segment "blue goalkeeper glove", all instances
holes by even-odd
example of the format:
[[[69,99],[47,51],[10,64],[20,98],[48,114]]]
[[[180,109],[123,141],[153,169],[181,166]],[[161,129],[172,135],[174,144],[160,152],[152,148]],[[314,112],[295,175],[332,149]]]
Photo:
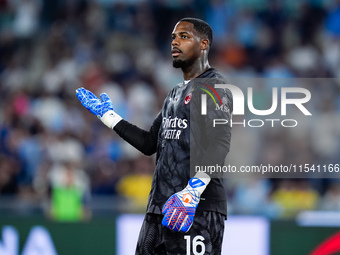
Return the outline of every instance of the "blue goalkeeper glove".
[[[210,178],[197,178],[195,177],[190,179],[188,184],[185,189],[171,196],[167,201],[162,209],[162,213],[165,214],[162,221],[162,224],[172,230],[177,231],[188,232],[192,225],[197,206],[199,202],[201,195],[210,181]]]
[[[121,120],[122,120],[121,116],[120,116],[113,111],[113,105],[110,98],[109,97],[105,92],[100,95],[100,99],[90,91],[85,89],[86,88],[81,87],[76,90],[76,94],[79,100],[85,108],[86,108],[95,115],[107,126],[112,129],[113,129],[116,124]]]

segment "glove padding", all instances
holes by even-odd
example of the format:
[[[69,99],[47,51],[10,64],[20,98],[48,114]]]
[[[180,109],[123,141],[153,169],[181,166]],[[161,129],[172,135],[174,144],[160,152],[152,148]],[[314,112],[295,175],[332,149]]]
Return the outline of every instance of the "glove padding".
[[[90,91],[85,89],[86,88],[81,87],[76,90],[76,94],[79,100],[85,108],[95,115],[107,126],[112,129],[114,128],[114,127],[122,118],[117,114],[113,111],[113,105],[111,100],[107,94],[103,92],[100,96],[100,99]]]
[[[162,213],[165,214],[162,221],[162,224],[172,230],[177,231],[188,232],[192,225],[197,206],[199,202],[201,195],[208,183],[204,183],[203,181],[198,178],[194,178],[190,179],[189,183],[185,189],[171,196],[167,201],[162,209]]]

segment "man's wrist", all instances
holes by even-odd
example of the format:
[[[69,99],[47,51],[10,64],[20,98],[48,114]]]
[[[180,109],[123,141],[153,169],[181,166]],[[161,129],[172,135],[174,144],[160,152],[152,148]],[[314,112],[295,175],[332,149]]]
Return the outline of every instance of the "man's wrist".
[[[189,187],[198,191],[201,195],[209,183],[211,179],[209,175],[203,175],[199,173],[194,176],[194,177],[190,179],[187,187],[189,188]]]
[[[105,125],[111,129],[113,129],[122,119],[122,117],[114,112],[113,110],[109,110],[101,117],[100,118],[100,119]]]

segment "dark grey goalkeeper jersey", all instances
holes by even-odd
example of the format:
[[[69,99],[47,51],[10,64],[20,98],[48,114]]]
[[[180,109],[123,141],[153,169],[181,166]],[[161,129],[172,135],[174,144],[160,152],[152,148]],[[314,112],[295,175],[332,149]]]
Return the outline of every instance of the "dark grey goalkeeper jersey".
[[[188,83],[181,83],[174,87],[168,94],[161,110],[149,131],[144,131],[124,120],[119,122],[114,129],[122,138],[147,155],[157,152],[156,165],[147,209],[148,213],[161,214],[162,208],[169,197],[175,193],[184,189],[187,185],[190,178],[190,170],[197,166],[210,166],[223,165],[226,156],[229,151],[231,135],[230,125],[219,125],[213,126],[213,119],[222,119],[230,121],[232,110],[232,97],[229,90],[213,88],[215,84],[226,83],[222,75],[214,69],[210,68],[202,74]],[[213,178],[202,195],[197,210],[204,211],[215,211],[227,215],[226,193],[222,178]],[[201,115],[202,106],[201,97],[202,91],[209,91],[214,98],[207,98],[207,115]],[[222,104],[216,104],[216,100]]]

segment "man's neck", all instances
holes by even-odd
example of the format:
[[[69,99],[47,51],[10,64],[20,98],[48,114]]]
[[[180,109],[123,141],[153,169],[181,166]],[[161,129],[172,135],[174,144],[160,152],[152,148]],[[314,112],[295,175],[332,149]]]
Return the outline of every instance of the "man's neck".
[[[203,63],[196,63],[185,69],[182,68],[182,69],[184,80],[191,80],[198,76],[210,68],[210,65],[208,61],[204,61]]]

